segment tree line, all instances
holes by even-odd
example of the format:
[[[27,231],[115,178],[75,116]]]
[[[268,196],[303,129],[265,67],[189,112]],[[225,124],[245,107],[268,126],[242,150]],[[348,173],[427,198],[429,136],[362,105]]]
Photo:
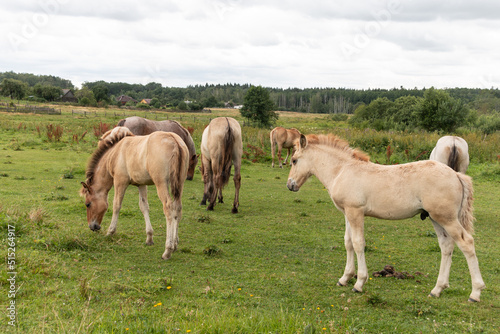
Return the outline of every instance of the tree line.
[[[489,134],[500,129],[500,93],[499,89],[461,88],[438,89],[430,88],[355,89],[343,88],[263,88],[266,92],[259,91],[258,96],[265,96],[266,113],[270,110],[295,111],[309,113],[344,114],[354,114],[349,120],[352,126],[374,128],[379,130],[386,129],[409,130],[416,129],[452,131],[459,127],[468,125],[478,127]],[[247,96],[254,86],[247,84],[216,84],[192,85],[185,87],[164,87],[160,83],[136,84],[103,81],[85,82],[81,88],[75,88],[71,81],[54,76],[7,72],[0,73],[0,84],[1,94],[19,100],[28,97],[37,101],[56,101],[60,98],[62,89],[72,89],[79,105],[94,106],[122,105],[116,99],[123,94],[133,98],[128,104],[140,108],[174,108],[182,110],[199,110],[203,108],[229,107],[251,103],[256,104],[256,100]],[[260,113],[247,106],[243,112],[254,117],[258,124],[266,123],[258,119]],[[265,114],[272,122],[278,118],[273,114]],[[144,99],[150,99],[149,104],[137,103]]]

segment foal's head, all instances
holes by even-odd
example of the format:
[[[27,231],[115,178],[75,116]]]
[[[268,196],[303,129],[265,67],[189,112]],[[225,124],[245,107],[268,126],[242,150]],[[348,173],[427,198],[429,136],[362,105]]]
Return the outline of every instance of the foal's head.
[[[80,195],[85,198],[85,204],[87,212],[87,219],[89,228],[93,231],[97,231],[100,230],[103,217],[106,212],[108,207],[108,203],[107,194],[104,192],[96,192],[90,184],[90,183],[87,179],[87,183],[81,182],[83,187],[80,191]]]
[[[196,165],[197,167],[198,160],[198,156],[195,154],[190,157],[188,169],[187,176],[187,180],[192,180],[194,176],[195,170]]]
[[[298,191],[307,179],[312,175],[309,161],[303,158],[304,151],[308,145],[306,137],[301,133],[300,138],[296,143],[294,148],[296,149],[291,159],[291,168],[288,179],[287,184],[288,189],[292,191]]]

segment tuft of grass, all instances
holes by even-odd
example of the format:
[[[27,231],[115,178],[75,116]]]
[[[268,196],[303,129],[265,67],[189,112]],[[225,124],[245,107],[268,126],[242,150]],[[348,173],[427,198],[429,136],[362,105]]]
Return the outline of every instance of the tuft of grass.
[[[207,246],[203,251],[204,254],[208,256],[220,255],[222,252],[222,250],[218,247],[214,245],[209,245],[211,246]]]
[[[208,215],[200,215],[197,219],[197,220],[199,223],[210,224],[212,222],[210,216]]]
[[[89,300],[90,296],[90,292],[89,281],[85,276],[84,278],[80,279],[78,287],[79,287],[79,294],[82,300]]]

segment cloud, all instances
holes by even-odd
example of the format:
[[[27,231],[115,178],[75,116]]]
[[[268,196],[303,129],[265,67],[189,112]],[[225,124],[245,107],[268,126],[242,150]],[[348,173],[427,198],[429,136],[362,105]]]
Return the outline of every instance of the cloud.
[[[430,1],[400,0],[330,1],[268,0],[162,1],[158,0],[130,1],[105,1],[33,0],[0,4],[0,31],[4,32],[0,40],[0,46],[4,51],[0,63],[1,69],[55,75],[73,80],[76,84],[96,80],[138,82],[156,81],[168,86],[182,86],[192,84],[238,82],[280,87],[314,87],[325,86],[362,88],[371,87],[389,88],[403,86],[470,86],[498,85],[500,81],[490,75],[500,55],[499,31],[500,27],[500,1]]]

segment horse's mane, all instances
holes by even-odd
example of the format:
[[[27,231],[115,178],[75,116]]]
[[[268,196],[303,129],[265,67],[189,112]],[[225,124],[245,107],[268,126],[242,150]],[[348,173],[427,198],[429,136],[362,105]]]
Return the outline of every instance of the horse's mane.
[[[361,161],[369,161],[370,157],[365,153],[357,149],[354,149],[349,146],[348,142],[340,138],[333,134],[321,135],[310,134],[306,136],[308,144],[323,145],[336,148],[340,150],[348,153],[354,158]]]
[[[122,127],[115,127],[115,128],[106,132],[101,138],[99,143],[98,148],[92,155],[89,161],[86,172],[86,178],[89,185],[92,183],[92,179],[94,175],[96,167],[106,152],[122,139],[128,136],[135,136],[128,128]]]

